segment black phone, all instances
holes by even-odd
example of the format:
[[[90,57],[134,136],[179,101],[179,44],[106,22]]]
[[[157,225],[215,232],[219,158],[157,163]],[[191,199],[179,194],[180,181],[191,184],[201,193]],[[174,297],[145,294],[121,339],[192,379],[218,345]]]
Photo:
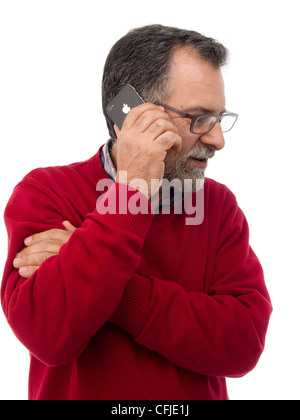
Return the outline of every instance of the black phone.
[[[118,127],[121,130],[126,117],[132,108],[134,108],[144,103],[143,99],[140,96],[132,86],[128,84],[122,89],[108,105],[106,108],[107,113],[112,120]]]

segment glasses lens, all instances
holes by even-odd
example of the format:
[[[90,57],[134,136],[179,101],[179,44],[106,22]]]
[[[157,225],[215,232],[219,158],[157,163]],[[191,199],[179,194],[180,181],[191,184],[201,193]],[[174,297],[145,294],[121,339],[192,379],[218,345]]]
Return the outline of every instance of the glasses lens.
[[[222,132],[225,133],[231,130],[233,127],[237,119],[238,118],[234,115],[224,115],[221,121],[221,124]]]
[[[194,125],[193,130],[195,133],[200,134],[208,132],[211,130],[218,120],[218,118],[214,116],[201,116],[196,120]]]

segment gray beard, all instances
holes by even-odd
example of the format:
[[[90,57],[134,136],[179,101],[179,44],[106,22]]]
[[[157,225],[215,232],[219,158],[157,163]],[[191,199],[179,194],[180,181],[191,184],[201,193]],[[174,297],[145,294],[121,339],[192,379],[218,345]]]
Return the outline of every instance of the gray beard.
[[[205,168],[195,167],[191,162],[191,158],[202,159],[209,159],[213,157],[215,153],[211,148],[205,145],[197,145],[192,148],[189,152],[181,153],[183,152],[175,152],[172,150],[168,151],[165,161],[165,169],[164,178],[170,182],[173,180],[177,179],[181,182],[182,190],[185,194],[197,191],[197,179],[204,179],[205,175]],[[184,180],[190,180],[193,182],[185,183],[184,184]]]

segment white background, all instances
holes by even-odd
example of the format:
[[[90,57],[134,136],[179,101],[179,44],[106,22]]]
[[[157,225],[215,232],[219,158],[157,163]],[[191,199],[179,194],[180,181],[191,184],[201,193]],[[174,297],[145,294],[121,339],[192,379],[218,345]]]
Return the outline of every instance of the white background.
[[[299,1],[253,0],[249,2],[238,0],[188,0],[153,0],[146,2],[135,0],[50,0],[0,0],[0,127],[1,215],[14,187],[30,169],[42,166],[66,164],[90,158],[108,138],[101,105],[101,81],[104,62],[111,46],[130,29],[147,24],[158,23],[196,30],[221,41],[231,50],[231,63],[224,72],[227,89],[227,109],[240,113],[240,118],[234,130],[228,134],[226,147],[210,163],[207,175],[227,185],[235,194],[241,207],[247,216],[251,231],[251,244],[263,264],[267,284],[274,306],[265,351],[256,369],[244,378],[227,380],[231,400],[246,399],[300,399],[299,374],[300,337],[299,203],[299,39]],[[27,351],[14,336],[0,310],[0,399],[27,399],[28,356]],[[6,229],[0,222],[0,269],[4,266],[7,249]]]

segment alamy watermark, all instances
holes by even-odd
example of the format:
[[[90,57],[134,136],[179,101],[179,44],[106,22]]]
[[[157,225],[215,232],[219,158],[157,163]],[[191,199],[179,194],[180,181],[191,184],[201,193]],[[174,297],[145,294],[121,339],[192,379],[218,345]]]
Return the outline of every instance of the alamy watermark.
[[[119,188],[119,194],[109,192],[111,188],[115,183],[110,179],[102,179],[97,183],[96,190],[101,193],[97,201],[96,206],[98,213],[103,215],[108,214],[130,214],[134,215],[141,214],[157,213],[168,214],[172,213],[185,215],[185,225],[201,225],[204,219],[204,179],[185,179],[183,183],[178,179],[169,180],[165,179],[161,181],[156,179],[151,180],[150,195],[148,185],[146,181],[142,179],[136,179],[127,183],[127,174],[124,170],[121,174],[122,183],[127,184],[135,193],[129,193],[129,188]],[[137,190],[142,191],[145,197],[139,195]],[[149,202],[146,198],[150,197]]]

